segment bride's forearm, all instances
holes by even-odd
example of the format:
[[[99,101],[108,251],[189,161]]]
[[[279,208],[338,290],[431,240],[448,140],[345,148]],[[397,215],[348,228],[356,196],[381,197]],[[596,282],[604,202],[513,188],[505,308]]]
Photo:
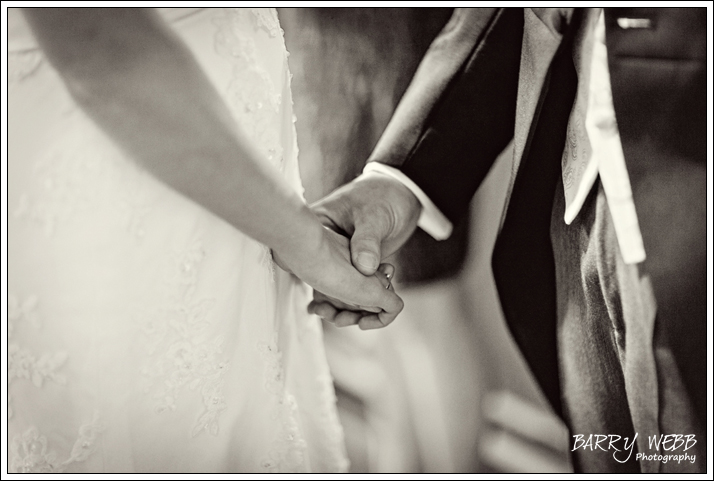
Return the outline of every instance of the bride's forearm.
[[[277,250],[294,249],[316,249],[322,238],[322,227],[296,193],[283,182],[276,170],[261,160],[260,155],[240,133],[226,106],[187,49],[153,12],[142,9],[29,9],[24,12],[49,60],[64,79],[70,92],[84,110],[118,145],[159,179],[207,208],[253,238]]]

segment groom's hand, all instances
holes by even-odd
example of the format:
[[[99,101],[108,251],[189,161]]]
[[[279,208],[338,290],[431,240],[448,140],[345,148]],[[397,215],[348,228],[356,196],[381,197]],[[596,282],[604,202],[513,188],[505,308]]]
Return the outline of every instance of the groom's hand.
[[[400,248],[412,234],[416,228],[421,209],[420,203],[410,190],[393,178],[377,173],[362,174],[361,176],[336,190],[310,207],[325,225],[350,238],[351,263],[361,272],[366,275],[374,274],[384,258],[388,257]]]
[[[381,264],[381,260],[389,256],[401,247],[415,230],[421,209],[419,201],[405,186],[390,177],[374,173],[362,175],[311,206],[324,225],[350,238],[350,255],[352,264],[364,275],[383,274],[390,286],[394,270],[390,264]],[[339,327],[357,324],[363,329],[381,328],[387,325],[372,322],[368,313],[330,298],[316,291],[314,301],[309,305],[309,310]]]
[[[391,287],[386,271],[381,271],[367,277],[354,268],[350,261],[349,240],[331,229],[322,227],[316,222],[321,232],[321,238],[309,252],[299,248],[299,243],[291,243],[279,250],[273,249],[273,258],[282,269],[293,274],[314,288],[319,298],[328,301],[342,310],[349,309],[360,313],[357,322],[361,329],[369,329],[380,328],[390,324],[403,308],[403,302]]]

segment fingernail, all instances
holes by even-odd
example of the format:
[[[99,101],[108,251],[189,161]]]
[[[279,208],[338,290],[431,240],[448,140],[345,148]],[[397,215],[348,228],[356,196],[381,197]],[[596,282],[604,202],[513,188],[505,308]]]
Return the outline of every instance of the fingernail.
[[[378,265],[378,260],[374,254],[367,252],[360,252],[357,257],[357,263],[363,267],[367,269],[376,269]]]

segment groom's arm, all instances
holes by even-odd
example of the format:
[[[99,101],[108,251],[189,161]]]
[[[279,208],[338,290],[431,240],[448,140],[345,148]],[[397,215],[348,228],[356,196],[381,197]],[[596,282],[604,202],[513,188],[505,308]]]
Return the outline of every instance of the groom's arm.
[[[373,173],[360,176],[312,206],[325,224],[337,228],[352,238],[350,242],[352,262],[363,274],[369,275],[375,272],[381,260],[396,251],[413,233],[424,207],[433,206],[433,211],[445,214],[444,222],[455,221],[466,212],[470,200],[496,158],[513,136],[523,30],[523,9],[500,9],[488,12],[473,9],[455,13],[456,18],[435,41],[419,68],[414,81],[406,93],[365,169],[376,167],[393,175]],[[438,69],[439,64],[446,70],[446,75]]]
[[[463,65],[442,89],[438,99],[433,98],[433,94],[443,82],[442,72],[433,72],[439,61],[435,58],[448,56],[442,49],[432,47],[423,61],[413,81],[369,160],[399,169],[398,171],[371,164],[366,169],[390,174],[404,183],[419,199],[422,206],[432,212],[437,221],[442,212],[448,218],[437,222],[437,230],[444,230],[444,224],[458,220],[466,211],[473,195],[495,160],[511,139],[514,128],[523,26],[523,9],[499,9],[494,12],[472,12],[469,21],[472,28],[476,25],[478,33],[463,34],[459,40],[463,43],[470,39],[474,42]],[[440,45],[439,37],[433,45]]]
[[[458,76],[500,12],[495,8],[456,8],[448,22],[433,41],[427,50],[391,118],[369,159],[398,167],[402,165],[422,135],[435,108],[449,87]]]

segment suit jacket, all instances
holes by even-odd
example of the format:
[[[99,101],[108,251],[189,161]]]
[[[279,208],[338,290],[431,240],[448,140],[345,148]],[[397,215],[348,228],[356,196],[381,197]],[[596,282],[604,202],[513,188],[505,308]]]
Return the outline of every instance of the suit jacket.
[[[514,165],[510,188],[519,183],[538,183],[538,199],[510,199],[494,252],[493,269],[504,314],[514,337],[555,412],[562,413],[555,334],[556,324],[555,279],[552,248],[549,243],[550,209],[556,184],[560,179],[560,164],[565,138],[564,129],[541,124],[539,135],[553,138],[556,145],[539,170],[521,168],[519,160],[532,143],[536,128],[533,120],[548,90],[559,88],[548,84],[549,71],[557,55],[573,55],[572,47],[563,53],[563,38],[575,16],[573,9],[459,9],[429,50],[370,159],[398,167],[415,181],[453,223],[466,213],[471,199],[495,159],[510,141],[514,141]],[[651,277],[657,304],[658,322],[655,329],[655,357],[674,360],[702,424],[706,418],[706,9],[626,9],[605,9],[607,47],[614,106],[647,258],[642,267]],[[647,19],[646,28],[636,28],[621,19]],[[524,239],[543,239],[535,248]]]

